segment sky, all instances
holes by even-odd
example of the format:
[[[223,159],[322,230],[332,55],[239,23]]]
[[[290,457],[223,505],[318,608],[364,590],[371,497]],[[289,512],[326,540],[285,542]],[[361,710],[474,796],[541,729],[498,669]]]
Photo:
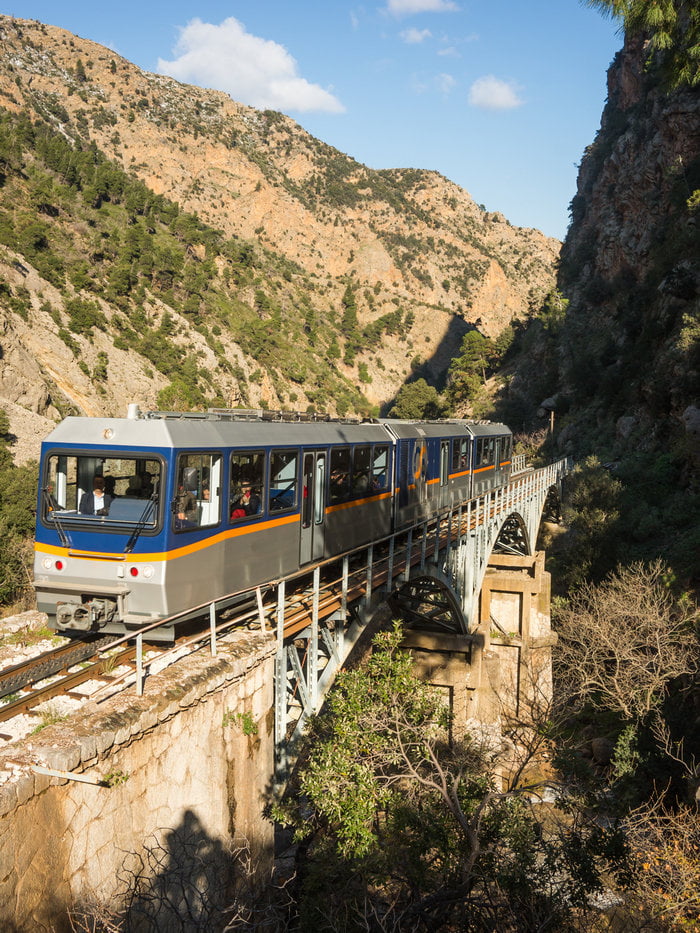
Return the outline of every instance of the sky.
[[[618,26],[578,0],[337,0],[129,0],[105,3],[95,0],[0,0],[0,12],[55,25],[108,47],[145,70],[169,75],[183,82],[219,89],[246,105],[285,112],[311,134],[373,169],[410,167],[436,170],[462,187],[489,211],[501,211],[513,225],[537,228],[562,240],[568,225],[568,205],[576,191],[577,167],[586,146],[593,142],[606,98],[606,70],[623,42]]]

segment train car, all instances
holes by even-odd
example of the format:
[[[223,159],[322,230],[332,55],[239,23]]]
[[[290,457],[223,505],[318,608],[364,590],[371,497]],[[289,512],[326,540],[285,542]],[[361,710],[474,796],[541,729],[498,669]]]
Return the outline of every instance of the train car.
[[[512,452],[512,435],[509,428],[502,424],[461,420],[446,420],[431,422],[379,419],[396,440],[395,528],[400,528],[425,520],[437,511],[457,504],[509,481]]]
[[[462,422],[426,422],[323,420],[286,413],[219,411],[185,414],[141,411],[132,404],[126,418],[66,418],[42,444],[34,571],[38,608],[48,613],[50,626],[65,632],[99,631],[122,634],[246,588],[280,578],[304,566],[376,540],[472,495],[478,463],[480,487],[504,481],[510,432],[503,426],[485,426]],[[174,637],[173,624],[163,624],[155,636],[167,641]]]

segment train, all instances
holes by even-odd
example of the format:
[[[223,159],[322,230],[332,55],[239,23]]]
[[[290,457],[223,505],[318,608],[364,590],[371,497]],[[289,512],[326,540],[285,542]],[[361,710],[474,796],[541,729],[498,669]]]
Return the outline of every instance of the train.
[[[510,481],[513,436],[507,425],[463,420],[335,419],[302,413],[213,409],[203,412],[147,412],[131,403],[124,418],[67,417],[48,435],[41,448],[33,581],[39,610],[47,613],[50,627],[65,634],[95,632],[125,636],[158,621],[148,638],[173,640],[177,626],[170,617],[281,577],[420,523],[440,512]]]

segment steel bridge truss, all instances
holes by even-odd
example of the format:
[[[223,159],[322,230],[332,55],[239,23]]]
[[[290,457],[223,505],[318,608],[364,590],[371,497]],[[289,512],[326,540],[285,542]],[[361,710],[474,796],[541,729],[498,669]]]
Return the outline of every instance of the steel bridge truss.
[[[277,776],[282,779],[293,761],[309,717],[319,711],[324,695],[366,626],[374,608],[385,599],[405,617],[409,625],[416,624],[435,630],[470,634],[478,611],[478,599],[487,565],[493,551],[522,554],[533,554],[543,510],[556,511],[561,491],[561,481],[571,466],[566,459],[543,468],[513,476],[509,485],[445,509],[431,518],[356,550],[324,562],[277,583],[272,589],[273,603],[264,608],[259,597],[261,622],[266,616],[276,632],[275,685],[275,739]]]

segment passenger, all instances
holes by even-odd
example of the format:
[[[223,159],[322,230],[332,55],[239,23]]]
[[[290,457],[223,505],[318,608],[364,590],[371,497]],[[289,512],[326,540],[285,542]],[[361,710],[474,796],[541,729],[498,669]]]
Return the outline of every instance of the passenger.
[[[126,496],[133,497],[140,497],[143,495],[142,486],[142,479],[140,475],[137,474],[130,477],[129,485],[126,491]]]
[[[54,511],[62,508],[61,507],[54,495],[54,483],[49,483],[44,489],[46,507],[48,512]]]
[[[231,518],[238,518],[258,514],[261,506],[261,500],[255,489],[248,483],[244,483],[241,488],[241,493],[238,498],[234,501],[232,508]]]
[[[347,498],[349,490],[349,479],[348,474],[338,469],[332,469],[330,476],[330,497],[332,502],[342,501]]]
[[[82,514],[93,515],[107,515],[112,500],[112,496],[105,493],[105,479],[101,476],[95,476],[93,480],[93,491],[90,493],[84,493],[80,500],[79,511]]]
[[[111,499],[115,499],[116,495],[115,489],[116,479],[114,476],[108,475],[104,477],[104,488],[105,494],[110,496]]]
[[[175,528],[196,527],[197,523],[197,506],[195,498],[192,492],[181,486],[178,491],[176,503],[176,519]]]

